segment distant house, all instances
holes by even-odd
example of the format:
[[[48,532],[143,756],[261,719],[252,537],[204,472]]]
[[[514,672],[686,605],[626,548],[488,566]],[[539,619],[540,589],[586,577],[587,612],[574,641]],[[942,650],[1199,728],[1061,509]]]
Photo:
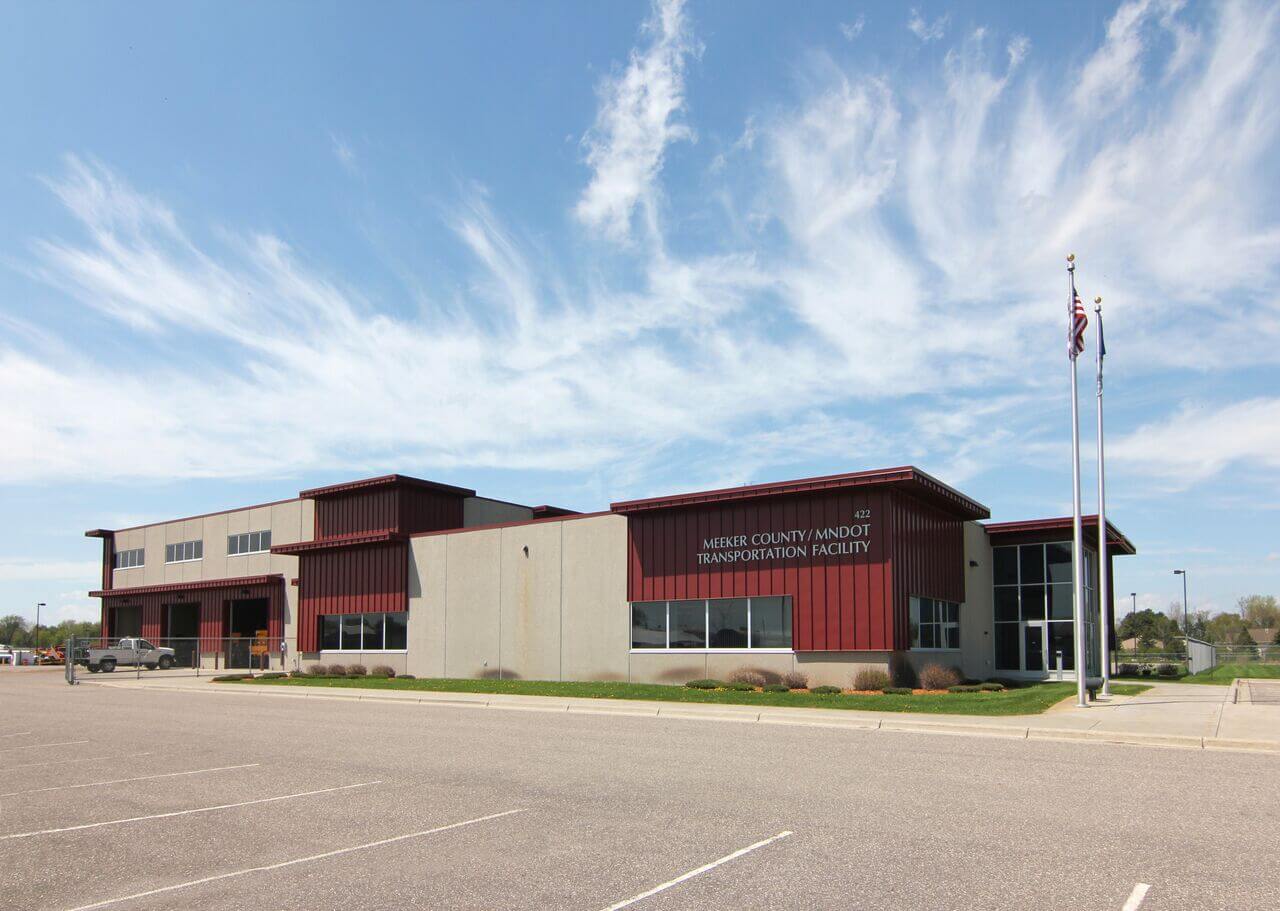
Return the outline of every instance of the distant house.
[[[1248,633],[1256,645],[1267,646],[1274,644],[1276,635],[1278,630],[1274,627],[1268,628],[1262,627],[1248,629]]]

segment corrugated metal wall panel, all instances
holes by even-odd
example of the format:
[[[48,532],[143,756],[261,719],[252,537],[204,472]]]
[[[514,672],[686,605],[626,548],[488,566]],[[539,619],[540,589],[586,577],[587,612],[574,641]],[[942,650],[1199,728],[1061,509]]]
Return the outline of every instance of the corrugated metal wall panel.
[[[231,601],[264,598],[268,600],[268,628],[270,636],[279,638],[283,632],[284,582],[249,585],[217,586],[198,590],[103,597],[103,635],[115,637],[115,631],[109,627],[109,611],[111,607],[128,606],[141,606],[142,632],[144,638],[168,638],[167,622],[169,605],[199,605],[200,651],[212,651],[219,647],[215,641],[227,637],[225,624],[226,606]]]
[[[321,615],[404,611],[408,610],[408,543],[400,541],[385,544],[369,545],[300,555],[298,623],[298,647],[300,652],[314,652],[318,650],[317,618]]]
[[[909,647],[909,597],[915,595],[964,600],[963,522],[900,491],[841,491],[784,495],[753,501],[733,501],[628,514],[628,588],[630,600],[787,595],[793,598],[793,644],[796,651],[897,650]],[[872,528],[866,553],[817,556],[776,557],[736,563],[698,565],[696,556],[706,539],[747,535],[749,549],[751,535],[761,532],[834,527],[870,521]],[[853,518],[859,508],[872,511],[869,519]]]

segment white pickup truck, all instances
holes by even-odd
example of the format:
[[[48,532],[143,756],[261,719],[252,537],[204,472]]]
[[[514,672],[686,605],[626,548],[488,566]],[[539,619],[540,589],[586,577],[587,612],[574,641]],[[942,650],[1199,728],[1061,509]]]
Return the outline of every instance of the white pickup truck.
[[[117,666],[131,666],[140,665],[150,670],[171,668],[175,661],[173,648],[157,647],[146,640],[139,638],[122,638],[116,645],[105,648],[88,648],[85,663],[91,673],[103,672],[108,673],[113,672]]]

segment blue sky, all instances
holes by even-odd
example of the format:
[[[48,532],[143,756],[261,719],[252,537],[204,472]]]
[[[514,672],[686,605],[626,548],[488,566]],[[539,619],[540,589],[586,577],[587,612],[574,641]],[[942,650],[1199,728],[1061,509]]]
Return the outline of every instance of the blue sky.
[[[1280,10],[1267,3],[986,4],[710,3],[604,4],[0,4],[0,98],[8,127],[0,156],[0,613],[27,613],[42,599],[54,617],[93,616],[99,544],[81,533],[285,497],[308,486],[394,470],[474,487],[498,498],[587,509],[646,495],[913,462],[989,505],[998,521],[1070,512],[1064,255],[1077,253],[1081,292],[1106,299],[1109,513],[1141,551],[1117,564],[1117,591],[1161,610],[1181,595],[1172,567],[1190,570],[1192,607],[1228,609],[1242,593],[1280,591],[1280,154]],[[1086,509],[1095,510],[1090,347],[1082,383]]]

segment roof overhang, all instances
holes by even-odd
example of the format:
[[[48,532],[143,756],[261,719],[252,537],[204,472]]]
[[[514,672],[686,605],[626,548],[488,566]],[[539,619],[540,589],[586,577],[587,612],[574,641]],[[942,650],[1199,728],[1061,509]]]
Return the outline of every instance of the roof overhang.
[[[89,592],[89,597],[123,597],[141,595],[236,588],[245,588],[255,586],[283,583],[284,578],[283,574],[266,574],[262,575],[206,580],[191,582],[172,583],[94,591]]]
[[[1036,543],[1051,540],[1066,540],[1070,538],[1073,528],[1073,518],[1068,516],[1039,519],[984,524],[984,527],[993,545],[1021,543]],[[1127,555],[1136,555],[1136,549],[1132,542],[1108,520],[1107,525],[1107,539],[1109,552]],[[1086,543],[1097,545],[1098,516],[1094,514],[1081,517]]]
[[[354,547],[407,541],[408,535],[396,532],[376,532],[330,537],[317,540],[275,545],[270,548],[271,554],[288,555],[297,555],[344,549]]]
[[[107,538],[111,537],[116,533],[112,530],[104,529],[93,529],[85,532],[84,535],[89,538]]]
[[[987,507],[913,466],[899,467],[737,487],[611,503],[611,511],[626,514],[681,507],[749,500],[775,496],[861,488],[890,488],[904,491],[965,520],[989,519],[991,513]]]
[[[380,488],[397,487],[415,487],[461,497],[475,497],[477,492],[473,489],[463,488],[432,481],[396,474],[374,477],[304,490],[298,495],[302,498],[317,499]]]

